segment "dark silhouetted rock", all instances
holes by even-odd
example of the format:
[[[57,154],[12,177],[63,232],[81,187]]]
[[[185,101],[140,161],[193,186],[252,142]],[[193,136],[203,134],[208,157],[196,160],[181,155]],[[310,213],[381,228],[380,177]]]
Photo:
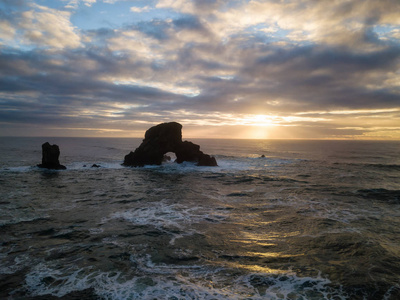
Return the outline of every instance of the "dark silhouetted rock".
[[[200,166],[217,166],[217,163],[215,158],[210,156],[211,155],[203,154],[199,157],[199,159],[197,165]]]
[[[47,142],[42,145],[42,164],[39,164],[38,167],[43,168],[60,170],[58,169],[65,169],[67,168],[59,163],[59,159],[60,151],[58,145],[51,145]]]
[[[102,166],[95,164],[94,164],[90,167],[95,168],[99,168]]]
[[[176,122],[171,122],[169,123],[163,123],[152,127],[146,131],[145,138],[140,146],[134,151],[125,156],[123,165],[128,166],[160,165],[164,160],[164,155],[169,152],[174,152],[177,158],[175,162],[180,163],[186,161],[195,162],[200,166],[217,166],[216,159],[200,151],[200,146],[188,141],[182,141],[182,125]]]

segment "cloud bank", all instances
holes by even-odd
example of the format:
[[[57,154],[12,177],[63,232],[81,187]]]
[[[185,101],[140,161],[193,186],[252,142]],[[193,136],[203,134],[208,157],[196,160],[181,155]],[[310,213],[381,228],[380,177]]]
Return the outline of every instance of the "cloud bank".
[[[162,0],[158,1],[88,0],[53,1],[3,0],[0,4],[0,135],[131,136],[142,136],[145,129],[154,124],[175,120],[185,125],[185,132],[194,137],[261,138],[351,138],[400,139],[400,5],[398,1],[355,0],[351,1],[284,1]]]

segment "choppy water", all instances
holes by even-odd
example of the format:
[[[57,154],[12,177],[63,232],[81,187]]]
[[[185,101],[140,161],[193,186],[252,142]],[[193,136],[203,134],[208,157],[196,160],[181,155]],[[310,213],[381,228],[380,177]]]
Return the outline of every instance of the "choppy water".
[[[140,145],[140,139],[0,138],[0,299],[154,299],[400,299],[400,142],[334,141],[272,141],[194,140],[204,152],[216,156],[219,167],[197,167],[189,163],[135,168],[122,167],[123,156]],[[47,141],[60,146],[61,152],[60,162],[69,169],[61,171],[42,170],[34,166],[41,162],[41,144]],[[99,164],[101,168],[90,168],[93,163]]]

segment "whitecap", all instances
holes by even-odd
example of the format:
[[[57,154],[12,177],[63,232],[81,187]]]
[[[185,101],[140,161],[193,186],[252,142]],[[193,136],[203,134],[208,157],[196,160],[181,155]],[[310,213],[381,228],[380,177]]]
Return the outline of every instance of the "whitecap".
[[[307,299],[311,298],[320,299],[347,299],[347,295],[342,291],[341,287],[333,287],[330,280],[319,275],[315,277],[300,277],[290,271],[284,274],[251,273],[233,278],[224,276],[225,270],[220,268],[216,269],[202,267],[194,268],[170,265],[160,266],[147,262],[146,269],[141,269],[143,273],[139,276],[128,277],[121,272],[107,272],[93,271],[90,267],[78,269],[56,269],[43,263],[36,265],[26,277],[24,288],[31,296],[39,296],[50,295],[62,298],[72,292],[81,291],[91,288],[99,298],[116,300],[129,299],[178,299],[251,299],[255,300],[262,299]]]

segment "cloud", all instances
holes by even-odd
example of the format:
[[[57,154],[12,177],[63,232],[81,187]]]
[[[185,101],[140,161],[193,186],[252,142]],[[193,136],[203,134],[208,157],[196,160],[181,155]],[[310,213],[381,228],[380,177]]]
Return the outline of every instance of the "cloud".
[[[139,7],[133,6],[135,7],[131,7],[130,10],[131,12],[138,13],[147,12],[151,10],[151,7],[149,6]]]
[[[152,19],[154,20],[144,22],[140,22],[136,25],[131,28],[134,30],[136,30],[152,38],[154,38],[158,40],[165,40],[169,39],[169,31],[171,27],[171,22],[172,21],[168,20]]]
[[[96,3],[97,0],[83,0],[84,4],[89,7],[95,3]]]
[[[398,45],[368,53],[356,53],[350,50],[339,48],[312,46],[294,47],[284,50],[279,48],[248,63],[243,72],[250,78],[267,78],[274,83],[264,91],[272,95],[281,96],[296,102],[297,106],[301,104],[326,106],[328,108],[336,107],[385,106],[396,105],[396,98],[398,101],[398,92],[392,90],[384,84],[392,72],[396,72],[399,65],[400,54]],[[370,84],[377,84],[379,88],[370,89]]]
[[[0,43],[2,43],[1,40],[8,42],[12,40],[14,38],[16,31],[15,29],[9,21],[5,20],[0,20]]]
[[[2,29],[0,36],[1,39],[6,40],[9,45],[29,45],[37,47],[64,48],[76,48],[81,46],[81,39],[78,30],[74,27],[70,21],[71,13],[65,11],[53,9],[47,7],[34,4],[21,6],[18,10],[11,6],[8,8],[13,8],[7,15],[9,17],[1,21]]]
[[[68,2],[65,8],[74,9],[78,9],[79,6],[82,2],[85,6],[90,7],[95,3],[98,1],[97,0],[68,0]],[[65,1],[67,0],[62,0]]]
[[[177,11],[184,14],[190,14],[202,16],[211,16],[221,8],[225,8],[229,6],[234,6],[242,1],[235,0],[231,1],[223,0],[159,0],[155,8],[173,9],[171,10]]]
[[[204,26],[200,20],[196,17],[192,15],[190,15],[177,19],[174,20],[173,23],[179,31],[180,30],[185,30],[183,29],[189,30],[200,31],[204,31],[206,30]]]
[[[222,21],[217,23],[218,32],[224,35],[229,35],[245,28],[259,24],[264,24],[272,26],[276,25],[280,28],[291,32],[291,39],[295,41],[302,41],[306,40],[310,42],[327,44],[332,45],[341,45],[351,47],[357,47],[361,50],[375,41],[371,33],[371,27],[377,24],[385,24],[389,23],[399,25],[400,20],[395,18],[395,12],[400,10],[400,3],[396,1],[359,1],[331,1],[327,2],[319,1],[287,1],[283,2],[269,1],[251,1],[224,11],[218,11],[218,18]]]
[[[103,73],[112,74],[120,74],[126,62],[108,53],[101,54],[83,51],[72,54],[48,52],[37,52],[28,54],[20,51],[7,54],[3,53],[0,57],[0,67],[7,72],[1,76],[0,83],[2,87],[0,109],[0,119],[3,124],[34,124],[38,126],[77,127],[102,128],[109,124],[117,122],[119,127],[128,128],[132,121],[148,121],[149,117],[143,113],[167,107],[167,103],[180,100],[180,96],[157,88],[136,85],[119,85],[101,78]],[[135,66],[129,65],[126,69]],[[60,57],[61,61],[54,59]]]
[[[56,128],[98,128],[115,130],[146,129],[147,125],[170,120],[180,121],[194,130],[194,126],[204,126],[208,135],[213,126],[219,126],[218,131],[227,134],[240,131],[246,137],[246,130],[239,130],[240,126],[248,128],[269,126],[270,136],[301,137],[344,136],[375,136],[374,131],[391,136],[397,135],[400,100],[400,49],[399,38],[400,22],[393,12],[399,6],[393,1],[261,1],[232,1],[210,0],[203,1],[165,0],[147,3],[143,8],[124,3],[126,9],[139,14],[129,14],[129,21],[120,26],[113,25],[86,30],[77,27],[80,9],[96,11],[97,4],[118,5],[125,1],[69,1],[76,11],[52,8],[20,2],[12,6],[11,13],[2,12],[0,37],[2,50],[0,54],[0,121],[5,126],[24,124]],[[262,137],[254,130],[254,137]]]

